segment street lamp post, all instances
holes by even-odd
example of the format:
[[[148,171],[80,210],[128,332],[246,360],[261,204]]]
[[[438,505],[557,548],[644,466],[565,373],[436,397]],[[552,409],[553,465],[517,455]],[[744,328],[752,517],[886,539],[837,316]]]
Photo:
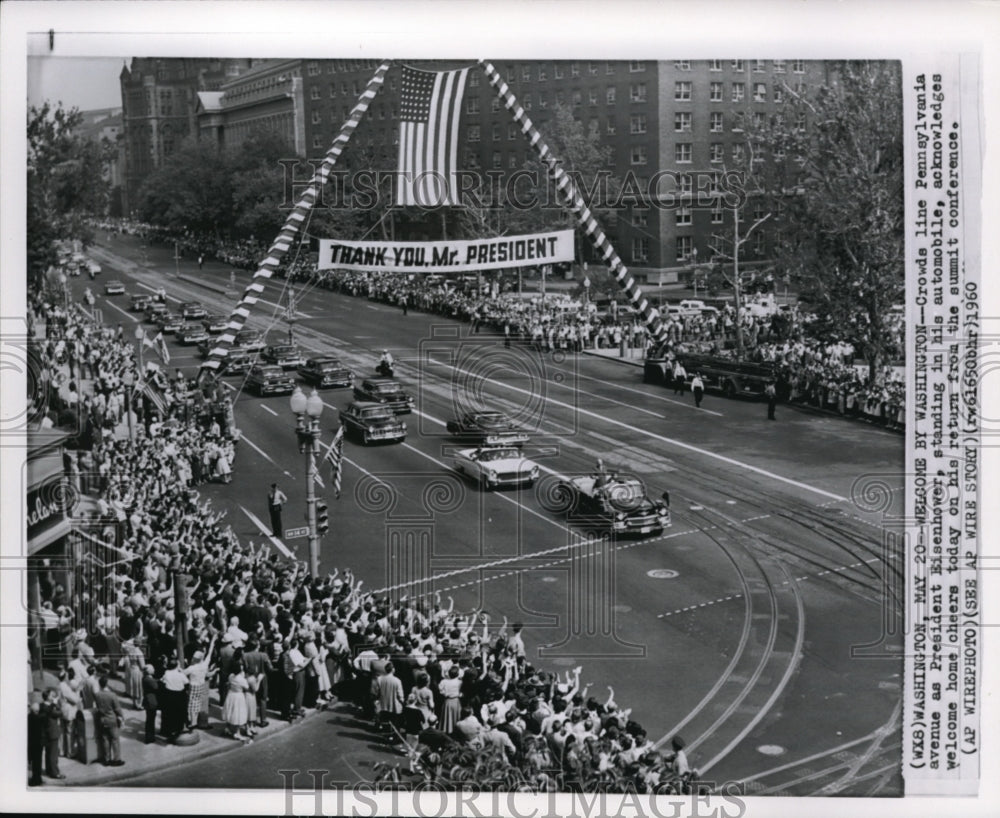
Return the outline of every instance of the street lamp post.
[[[286,320],[288,324],[288,340],[289,344],[294,344],[293,329],[296,317],[295,294],[290,281],[287,290]]]
[[[174,258],[175,262],[175,273],[178,278],[180,277],[179,266],[180,255],[179,250],[179,242],[175,240],[175,254]]]
[[[297,386],[290,400],[290,407],[297,420],[296,432],[300,451],[305,454],[306,472],[306,495],[310,569],[311,576],[316,577],[319,573],[320,535],[317,528],[316,497],[315,491],[316,457],[319,453],[320,419],[323,408],[323,400],[314,388],[308,397]]]
[[[134,454],[135,446],[135,435],[132,415],[134,398],[132,388],[134,384],[134,375],[130,368],[124,374],[123,379],[126,395],[126,411],[129,434],[130,449]]]

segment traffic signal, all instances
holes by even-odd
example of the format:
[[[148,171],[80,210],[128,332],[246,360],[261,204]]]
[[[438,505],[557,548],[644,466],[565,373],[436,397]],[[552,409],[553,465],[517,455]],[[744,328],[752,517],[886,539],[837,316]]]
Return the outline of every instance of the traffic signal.
[[[318,534],[323,535],[329,530],[329,516],[328,505],[325,500],[318,499],[316,502],[316,525]]]

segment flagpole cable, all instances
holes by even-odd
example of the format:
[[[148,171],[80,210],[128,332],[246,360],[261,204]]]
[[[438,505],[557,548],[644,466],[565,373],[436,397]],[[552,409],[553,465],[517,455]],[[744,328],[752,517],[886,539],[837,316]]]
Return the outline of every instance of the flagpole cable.
[[[577,218],[578,226],[582,228],[594,247],[602,256],[610,271],[633,305],[642,316],[645,324],[654,340],[658,343],[666,338],[666,330],[658,315],[622,261],[568,174],[559,166],[558,161],[511,91],[491,62],[480,60],[478,62],[503,103],[521,129],[522,133],[547,167],[566,206]]]
[[[240,301],[232,311],[226,330],[220,335],[208,358],[201,366],[199,377],[218,370],[236,335],[245,325],[252,307],[256,304],[264,290],[263,282],[271,278],[290,247],[308,213],[316,202],[334,166],[384,82],[385,76],[391,65],[391,61],[385,59],[378,67],[366,86],[316,172],[310,181],[309,185],[287,218],[285,224],[272,245],[266,257],[261,261],[252,281],[246,288]]]

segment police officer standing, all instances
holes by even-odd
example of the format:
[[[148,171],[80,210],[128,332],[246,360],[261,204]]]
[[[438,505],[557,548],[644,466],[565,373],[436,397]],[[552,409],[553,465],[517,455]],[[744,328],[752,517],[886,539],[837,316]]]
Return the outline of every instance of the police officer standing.
[[[700,407],[704,392],[704,384],[700,376],[700,373],[696,373],[691,383],[692,390],[695,400],[696,408],[700,408]]]
[[[768,414],[767,416],[769,420],[775,420],[776,394],[776,387],[774,381],[768,381],[765,387],[765,394],[768,404]]]
[[[278,487],[277,483],[272,483],[268,496],[268,508],[270,516],[270,522],[273,536],[281,538],[283,533],[281,513],[283,504],[287,501],[287,497]]]

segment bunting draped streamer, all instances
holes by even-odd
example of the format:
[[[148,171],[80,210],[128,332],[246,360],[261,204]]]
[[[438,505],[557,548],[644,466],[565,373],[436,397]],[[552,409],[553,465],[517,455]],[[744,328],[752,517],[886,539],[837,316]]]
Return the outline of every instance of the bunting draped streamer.
[[[509,87],[491,63],[480,60],[479,64],[483,67],[491,85],[496,89],[498,96],[520,127],[522,132],[547,166],[568,209],[576,215],[579,224],[602,257],[633,306],[641,315],[654,340],[662,341],[666,334],[663,324],[612,246],[603,230],[581,196],[572,180],[559,165],[558,161],[511,92]]]
[[[233,342],[237,333],[244,327],[251,309],[264,291],[264,281],[271,278],[284,256],[290,248],[309,211],[315,203],[333,168],[375,96],[383,85],[385,76],[390,66],[390,61],[384,61],[372,76],[313,177],[308,187],[288,217],[283,227],[231,315],[227,326],[201,368],[201,374],[217,371]]]

